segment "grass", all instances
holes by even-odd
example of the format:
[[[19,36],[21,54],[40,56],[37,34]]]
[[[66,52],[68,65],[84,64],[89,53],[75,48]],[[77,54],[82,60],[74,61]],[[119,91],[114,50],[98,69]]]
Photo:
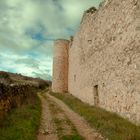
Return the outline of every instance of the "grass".
[[[73,125],[74,124],[70,124],[72,123],[68,120],[67,120],[64,122],[64,121],[54,117],[54,122],[57,128],[57,132],[59,139],[60,140],[84,140],[84,138],[83,137],[79,135],[77,131]],[[63,131],[64,127],[63,129],[62,124],[64,124],[64,123],[68,123],[66,124],[70,126],[72,130],[72,134],[71,134],[67,135],[69,134],[64,134]]]
[[[69,94],[65,93],[66,94],[58,93],[53,93],[51,92],[50,94],[60,99],[66,104],[73,110],[85,118],[89,124],[99,132],[105,137],[109,139],[107,140],[140,140],[140,126],[137,126],[133,124],[127,120],[122,118],[116,114],[103,110],[103,109],[88,105],[88,104],[82,102],[78,99]]]
[[[27,101],[25,105],[24,103],[21,107],[12,109],[5,117],[3,120],[0,120],[0,140],[35,140],[36,138],[38,127],[40,121],[41,113],[41,103],[37,95],[38,94],[34,94],[31,98],[32,99],[28,99],[28,103]]]
[[[64,136],[63,135],[62,140],[84,140],[81,136],[77,135],[66,135],[68,136]]]
[[[84,138],[78,134],[78,133],[75,127],[64,113],[63,110],[58,107],[57,104],[50,100],[48,97],[44,96],[48,102],[49,103],[49,107],[51,111],[51,113],[53,117],[52,119],[53,119],[54,124],[56,128],[56,130],[59,140],[84,140]],[[68,130],[70,134],[66,134],[65,131],[66,128],[64,127],[68,126],[70,130]],[[60,117],[60,114],[65,116],[61,117]]]

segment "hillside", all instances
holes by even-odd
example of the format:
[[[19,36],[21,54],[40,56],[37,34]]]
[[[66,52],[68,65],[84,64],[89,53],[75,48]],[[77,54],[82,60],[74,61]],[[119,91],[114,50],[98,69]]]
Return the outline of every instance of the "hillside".
[[[2,71],[0,71],[0,83],[8,85],[11,85],[15,84],[13,85],[17,84],[15,85],[23,84],[21,85],[26,84],[33,85],[37,87],[45,85],[48,86],[52,83],[50,81],[46,81],[42,79],[38,78],[34,78],[21,75],[22,74],[13,73]]]

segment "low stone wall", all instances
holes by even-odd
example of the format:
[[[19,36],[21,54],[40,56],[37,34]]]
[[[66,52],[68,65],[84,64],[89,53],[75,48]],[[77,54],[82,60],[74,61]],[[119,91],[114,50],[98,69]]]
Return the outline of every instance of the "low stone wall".
[[[0,116],[4,116],[1,114],[3,114],[8,111],[12,108],[14,107],[18,107],[22,105],[22,104],[27,102],[28,100],[26,99],[30,99],[37,90],[38,88],[32,85],[28,85],[24,84],[22,85],[14,84],[8,85],[1,83],[0,84]]]

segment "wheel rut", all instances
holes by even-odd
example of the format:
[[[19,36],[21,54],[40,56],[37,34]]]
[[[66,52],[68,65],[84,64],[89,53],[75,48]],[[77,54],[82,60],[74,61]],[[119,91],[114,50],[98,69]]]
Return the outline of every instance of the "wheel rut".
[[[100,135],[102,134],[97,133],[97,131],[91,128],[87,122],[78,114],[73,111],[65,104],[60,100],[56,98],[55,97],[50,95],[51,94],[46,93],[46,97],[47,96],[53,101],[64,111],[66,115],[76,128],[79,134],[84,137],[85,140],[104,140],[104,138]]]
[[[47,93],[43,93],[45,94],[39,96],[41,100],[42,104],[42,117],[40,127],[39,129],[38,140],[62,140],[67,137],[72,140],[76,140],[78,136],[78,140],[104,140],[103,138],[97,131],[90,127],[88,123],[78,114],[73,111],[65,104],[62,101]]]
[[[54,123],[53,122],[51,112],[49,108],[48,102],[47,101],[44,97],[39,95],[42,105],[42,112],[41,121],[38,134],[37,139],[38,140],[58,140],[58,138]]]

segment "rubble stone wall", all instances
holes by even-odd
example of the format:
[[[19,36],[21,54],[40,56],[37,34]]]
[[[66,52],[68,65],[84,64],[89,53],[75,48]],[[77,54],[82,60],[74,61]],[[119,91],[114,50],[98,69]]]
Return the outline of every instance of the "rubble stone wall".
[[[2,114],[6,113],[7,112],[12,108],[15,107],[19,107],[24,103],[28,102],[28,100],[29,100],[35,95],[32,95],[36,93],[38,88],[31,85],[27,85],[25,84],[21,85],[15,84],[8,85],[1,83],[0,84],[0,115],[2,118]]]
[[[69,62],[68,85],[68,90],[69,92],[83,101],[89,103],[89,104],[98,106],[112,112],[115,112],[124,117],[136,123],[140,123],[140,0],[105,0],[100,6],[98,10],[85,12],[79,29],[75,36],[74,36],[72,44],[69,49]]]

